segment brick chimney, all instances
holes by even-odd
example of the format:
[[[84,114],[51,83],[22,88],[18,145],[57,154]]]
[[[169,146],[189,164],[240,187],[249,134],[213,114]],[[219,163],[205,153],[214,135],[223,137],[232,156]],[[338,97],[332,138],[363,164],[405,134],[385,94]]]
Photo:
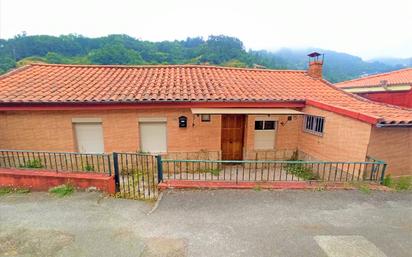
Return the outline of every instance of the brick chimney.
[[[307,74],[312,77],[317,79],[321,79],[322,77],[322,71],[324,55],[316,52],[315,52],[308,54],[309,60],[309,62]]]

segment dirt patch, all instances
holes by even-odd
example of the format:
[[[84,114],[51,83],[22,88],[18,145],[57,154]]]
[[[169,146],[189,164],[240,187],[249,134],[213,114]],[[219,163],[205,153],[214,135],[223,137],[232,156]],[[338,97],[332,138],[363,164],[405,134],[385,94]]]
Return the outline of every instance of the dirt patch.
[[[36,256],[43,257],[54,256],[65,247],[73,243],[74,240],[74,236],[68,233],[52,230],[37,230],[19,229],[8,233],[4,231],[0,231],[0,256]]]
[[[187,256],[186,245],[185,241],[182,239],[159,238],[150,238],[145,241],[146,244],[143,252],[141,256],[144,257],[180,257]]]

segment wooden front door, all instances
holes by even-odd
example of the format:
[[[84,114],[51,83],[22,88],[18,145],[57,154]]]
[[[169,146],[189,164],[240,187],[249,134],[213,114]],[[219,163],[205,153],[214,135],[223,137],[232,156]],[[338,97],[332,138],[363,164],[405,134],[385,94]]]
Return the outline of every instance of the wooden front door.
[[[244,124],[244,115],[222,115],[222,127],[221,138],[222,156],[222,160],[242,160],[243,154],[243,146]]]

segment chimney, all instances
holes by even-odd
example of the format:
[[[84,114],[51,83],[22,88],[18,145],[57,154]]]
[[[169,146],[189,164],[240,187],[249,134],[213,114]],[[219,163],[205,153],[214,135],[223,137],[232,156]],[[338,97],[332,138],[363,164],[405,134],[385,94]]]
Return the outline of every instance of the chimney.
[[[324,57],[324,55],[316,52],[314,52],[309,54],[308,53],[309,60],[309,64],[307,74],[312,77],[317,79],[321,79],[322,77],[322,69]]]

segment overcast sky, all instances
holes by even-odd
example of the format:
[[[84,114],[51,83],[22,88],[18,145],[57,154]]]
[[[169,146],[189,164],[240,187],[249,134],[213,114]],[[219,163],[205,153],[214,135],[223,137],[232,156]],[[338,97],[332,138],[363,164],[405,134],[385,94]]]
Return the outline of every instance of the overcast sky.
[[[0,38],[10,38],[24,31],[29,35],[43,34],[54,35],[73,33],[91,37],[103,36],[109,34],[127,34],[136,38],[154,41],[182,39],[189,37],[223,34],[237,37],[242,40],[247,48],[274,50],[283,47],[299,48],[306,47],[316,47],[345,52],[363,57],[365,59],[384,56],[403,57],[412,57],[412,0],[279,0],[206,0],[202,1],[190,0],[65,0],[0,0]]]

